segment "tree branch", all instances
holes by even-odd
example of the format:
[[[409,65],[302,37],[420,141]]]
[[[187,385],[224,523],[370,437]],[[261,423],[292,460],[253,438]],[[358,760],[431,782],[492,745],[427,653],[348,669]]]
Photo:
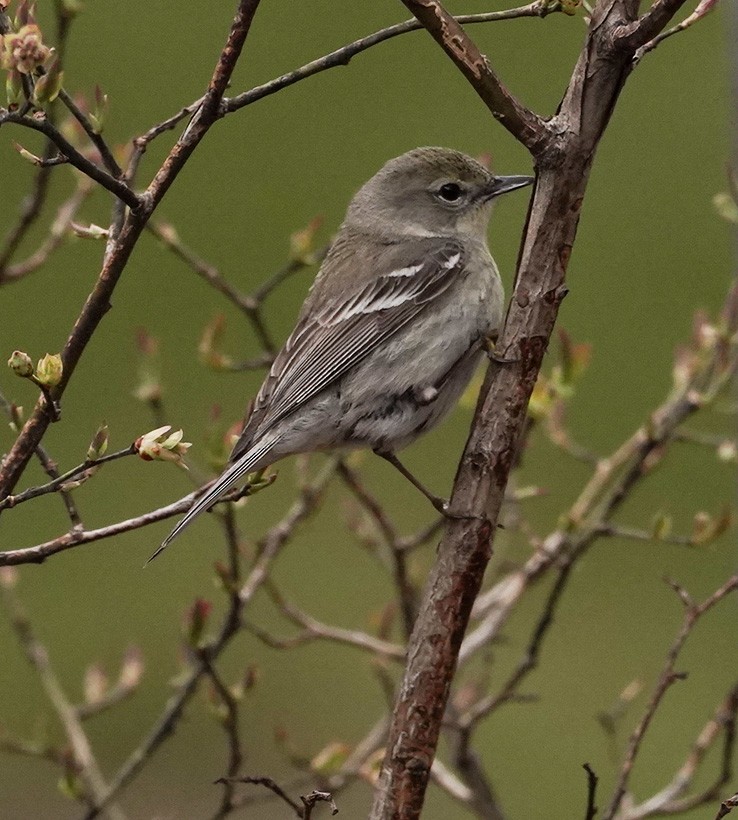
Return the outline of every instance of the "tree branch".
[[[404,4],[436,41],[465,77],[496,119],[535,156],[540,155],[549,139],[548,129],[544,120],[521,104],[503,84],[491,67],[487,58],[480,51],[455,18],[447,12],[439,0],[401,0]]]
[[[557,117],[549,126],[558,138],[537,143],[525,115],[510,120],[537,151],[538,176],[519,259],[515,285],[498,350],[511,364],[490,368],[482,388],[472,428],[458,471],[451,501],[453,508],[488,521],[470,519],[450,522],[438,549],[437,559],[426,584],[416,624],[408,647],[408,660],[395,706],[384,760],[371,813],[372,820],[408,820],[419,816],[464,632],[491,553],[490,542],[503,503],[507,481],[525,423],[527,405],[566,289],[564,280],[593,157],[632,65],[632,53],[612,50],[613,33],[633,4],[600,3],[595,9],[587,38]],[[444,38],[444,24],[451,25],[434,1],[405,3],[429,21],[437,37]],[[494,80],[490,80],[493,98],[499,93]],[[468,51],[457,58],[468,61]]]
[[[99,167],[89,160],[74,147],[57,129],[46,117],[38,118],[0,108],[0,126],[6,123],[16,124],[44,134],[59,150],[67,159],[69,163],[93,180],[112,193],[132,209],[137,209],[141,203],[139,197],[124,183]]]
[[[672,18],[688,0],[655,0],[649,9],[637,20],[624,25],[615,31],[615,43],[620,48],[635,52],[655,38],[666,26]]]
[[[113,292],[147,221],[201,140],[220,115],[219,109],[222,98],[246,39],[260,0],[241,0],[238,7],[226,44],[218,60],[202,105],[196,115],[196,120],[171,150],[144,194],[130,203],[133,208],[123,220],[122,226],[112,239],[96,284],[89,296],[71,332],[62,354],[64,368],[61,383],[54,389],[53,398],[59,401],[88,343],[109,307]],[[33,413],[0,467],[0,499],[11,493],[36,447],[40,442],[50,422],[49,416],[45,411],[45,402],[39,400]],[[129,190],[125,184],[115,181],[116,186]]]
[[[684,678],[683,674],[675,672],[675,664],[685,642],[702,616],[729,594],[738,588],[738,575],[734,575],[702,603],[698,605],[692,602],[685,590],[673,583],[671,585],[686,608],[682,625],[667,655],[666,661],[642,718],[632,732],[610,804],[603,814],[603,820],[613,820],[626,792],[628,781],[640,749],[641,742],[664,696],[673,683]]]
[[[314,75],[329,69],[348,65],[353,57],[381,43],[403,34],[424,29],[424,25],[416,19],[412,19],[390,26],[359,39],[268,82],[233,97],[224,99],[223,105],[225,113],[230,113]],[[560,9],[541,0],[537,0],[529,4],[501,11],[457,16],[453,18],[460,24],[475,24],[529,17],[543,18]]]
[[[0,582],[0,594],[8,610],[11,624],[22,648],[30,664],[37,674],[48,699],[62,725],[72,751],[75,765],[87,791],[85,798],[91,801],[97,800],[108,788],[94,755],[89,741],[75,708],[68,699],[52,667],[47,650],[36,637],[29,619],[20,604],[11,585]],[[109,805],[108,813],[113,820],[125,820],[125,816],[118,806]]]

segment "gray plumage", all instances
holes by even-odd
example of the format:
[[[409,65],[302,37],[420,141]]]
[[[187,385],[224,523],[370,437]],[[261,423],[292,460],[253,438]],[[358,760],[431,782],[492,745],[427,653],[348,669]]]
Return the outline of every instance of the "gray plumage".
[[[292,454],[343,447],[366,447],[391,455],[440,421],[459,399],[483,354],[483,342],[500,328],[504,299],[500,277],[485,241],[493,197],[531,183],[531,177],[495,177],[478,162],[459,152],[441,148],[419,148],[390,161],[357,192],[299,314],[296,326],[272,364],[224,473],[193,505],[152,557],[156,556],[197,516],[248,475]]]

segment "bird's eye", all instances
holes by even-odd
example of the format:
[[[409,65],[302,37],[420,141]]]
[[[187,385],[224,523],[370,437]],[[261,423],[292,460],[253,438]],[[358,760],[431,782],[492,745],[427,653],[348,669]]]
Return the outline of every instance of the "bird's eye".
[[[458,202],[463,192],[461,186],[456,183],[444,183],[438,190],[438,196],[443,200],[450,203]]]

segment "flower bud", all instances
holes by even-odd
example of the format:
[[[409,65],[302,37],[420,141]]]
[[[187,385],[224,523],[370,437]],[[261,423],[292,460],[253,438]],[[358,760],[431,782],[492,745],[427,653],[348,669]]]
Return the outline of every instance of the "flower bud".
[[[33,102],[40,106],[54,101],[57,97],[63,85],[63,72],[60,68],[60,63],[58,57],[54,57],[44,74],[35,80],[33,95]]]
[[[26,379],[32,375],[34,370],[31,358],[25,352],[14,350],[8,361],[9,368],[18,376]]]
[[[107,451],[109,435],[109,430],[107,424],[103,423],[97,430],[91,441],[87,451],[87,459],[91,461],[101,458]]]
[[[191,446],[191,443],[182,441],[183,433],[181,429],[169,434],[172,426],[166,425],[155,429],[139,437],[134,443],[134,450],[145,461],[158,460],[170,461],[186,469],[186,465],[182,457]]]
[[[88,227],[71,221],[70,227],[75,236],[82,238],[98,239],[106,239],[109,235],[108,229],[102,227],[92,222]]]
[[[293,233],[290,237],[290,244],[291,258],[295,261],[307,265],[313,264],[316,261],[314,243],[316,234],[323,222],[323,216],[316,216],[303,228]]]
[[[196,648],[200,643],[207,625],[212,608],[212,603],[202,598],[197,598],[190,608],[186,612],[183,625],[183,633],[189,645]]]
[[[22,74],[30,75],[38,68],[44,64],[51,54],[51,50],[42,41],[42,36],[39,27],[31,22],[20,27],[18,31],[5,34],[2,39],[2,67],[8,70],[16,70]]]
[[[100,663],[93,663],[86,669],[83,684],[83,690],[85,703],[94,705],[100,703],[105,697],[109,689],[109,681],[107,673]]]
[[[59,384],[62,378],[63,370],[62,360],[60,354],[46,354],[38,363],[35,373],[35,378],[38,383],[47,387],[53,387]]]
[[[13,141],[13,147],[20,155],[24,159],[30,163],[37,166],[41,166],[43,161],[40,157],[27,150],[17,142]]]

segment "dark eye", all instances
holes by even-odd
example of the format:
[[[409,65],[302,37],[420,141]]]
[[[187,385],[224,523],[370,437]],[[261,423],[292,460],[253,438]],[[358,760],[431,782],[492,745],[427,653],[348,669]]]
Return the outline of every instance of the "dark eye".
[[[445,202],[457,202],[462,195],[462,187],[455,183],[445,183],[438,189],[438,194]]]

